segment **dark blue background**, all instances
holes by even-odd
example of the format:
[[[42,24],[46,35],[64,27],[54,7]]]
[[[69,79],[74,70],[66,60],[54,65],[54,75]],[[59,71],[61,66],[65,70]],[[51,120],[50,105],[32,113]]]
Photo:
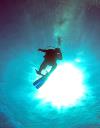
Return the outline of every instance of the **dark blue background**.
[[[0,128],[64,128],[99,128],[100,126],[100,69],[100,4],[99,0],[49,0],[0,0]],[[36,76],[34,68],[38,68],[42,60],[42,54],[37,52],[37,48],[47,48],[50,46],[57,47],[57,40],[56,38],[57,34],[62,37],[62,44],[61,49],[63,53],[63,57],[65,61],[72,60],[79,56],[82,59],[81,66],[86,69],[88,76],[86,82],[90,90],[89,96],[87,93],[87,99],[83,102],[83,106],[71,108],[63,112],[59,112],[52,108],[48,108],[38,107],[40,101],[35,98],[36,89],[31,85]]]

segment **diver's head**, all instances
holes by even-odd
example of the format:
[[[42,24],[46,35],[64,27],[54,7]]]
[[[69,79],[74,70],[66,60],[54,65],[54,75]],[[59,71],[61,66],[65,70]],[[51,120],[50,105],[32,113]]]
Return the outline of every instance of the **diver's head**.
[[[60,52],[60,48],[55,48],[56,53],[57,52]]]

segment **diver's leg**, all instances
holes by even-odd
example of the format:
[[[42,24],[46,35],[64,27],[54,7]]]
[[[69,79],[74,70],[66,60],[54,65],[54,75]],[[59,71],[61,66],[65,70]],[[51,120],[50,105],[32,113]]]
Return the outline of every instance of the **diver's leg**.
[[[37,72],[41,73],[41,71],[47,67],[47,62],[44,60],[40,66],[39,71]]]
[[[57,66],[57,63],[54,63],[52,66],[51,70],[50,71],[51,74],[56,68]]]

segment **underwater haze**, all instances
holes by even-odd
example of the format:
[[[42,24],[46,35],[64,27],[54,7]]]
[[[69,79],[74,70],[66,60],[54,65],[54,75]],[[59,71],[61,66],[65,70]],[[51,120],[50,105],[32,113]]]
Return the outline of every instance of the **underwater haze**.
[[[0,128],[100,128],[100,1],[98,0],[0,0]],[[85,76],[84,82],[86,87],[88,90],[85,97],[79,105],[75,105],[71,107],[65,106],[67,107],[56,108],[56,107],[46,103],[42,104],[41,101],[43,99],[38,99],[35,95],[39,92],[33,85],[33,81],[38,77],[34,69],[38,69],[40,65],[43,60],[43,54],[37,51],[40,48],[51,48],[57,47],[57,37],[60,36],[62,41],[61,45],[61,49],[63,56],[63,62],[72,62],[76,61],[81,69],[85,72],[84,76]]]

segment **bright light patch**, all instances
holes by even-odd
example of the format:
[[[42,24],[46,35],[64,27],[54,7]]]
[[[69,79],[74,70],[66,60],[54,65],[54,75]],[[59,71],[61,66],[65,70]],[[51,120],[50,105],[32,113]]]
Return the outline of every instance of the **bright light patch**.
[[[81,61],[81,59],[80,58],[76,58],[75,61],[76,62],[80,63]]]
[[[58,65],[56,69],[51,75],[45,83],[39,90],[37,93],[37,97],[41,99],[42,99],[43,103],[53,103],[51,104],[58,107],[58,108],[62,106],[72,106],[76,104],[84,95],[85,91],[85,88],[83,84],[83,74],[81,70],[80,70],[72,64],[68,63],[63,63],[65,64]]]

